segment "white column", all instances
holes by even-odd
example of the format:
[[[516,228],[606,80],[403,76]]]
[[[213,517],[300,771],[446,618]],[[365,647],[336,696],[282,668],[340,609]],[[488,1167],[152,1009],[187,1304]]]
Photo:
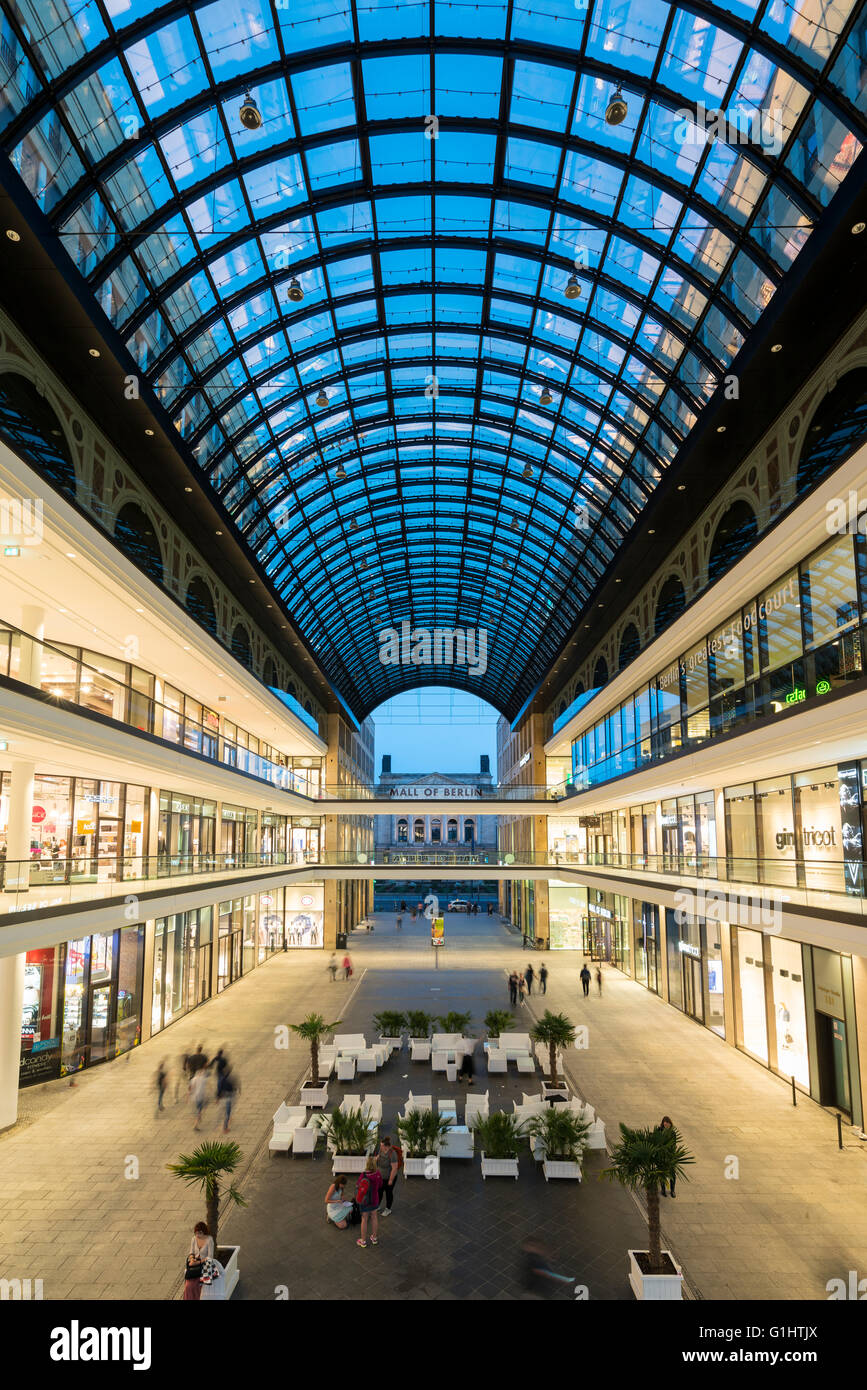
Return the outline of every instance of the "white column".
[[[22,609],[22,628],[28,636],[22,639],[19,678],[23,683],[30,684],[37,687],[41,686],[42,662],[43,654],[41,644],[44,640],[45,614],[44,608],[24,605]]]
[[[29,887],[31,831],[35,767],[33,762],[13,758],[11,770],[7,840],[5,892],[26,891]]]
[[[17,1121],[19,1076],[21,1045],[21,1023],[23,1002],[25,954],[21,954],[0,958],[0,1132]]]

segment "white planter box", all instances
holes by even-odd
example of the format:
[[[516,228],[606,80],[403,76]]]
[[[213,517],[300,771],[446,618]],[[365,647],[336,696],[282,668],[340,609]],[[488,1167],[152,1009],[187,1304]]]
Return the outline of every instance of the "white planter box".
[[[558,1082],[556,1086],[544,1081],[542,1083],[541,1092],[543,1100],[552,1096],[561,1095],[567,1100],[569,1099],[569,1089],[567,1083]]]
[[[301,1103],[311,1108],[326,1107],[328,1099],[328,1087],[327,1082],[315,1087],[304,1085],[302,1086],[300,1095]]]
[[[677,1274],[647,1275],[642,1272],[635,1257],[637,1252],[629,1250],[629,1281],[636,1298],[643,1301],[682,1301],[682,1272],[669,1251],[663,1251],[675,1266]]]
[[[202,1286],[201,1297],[202,1301],[224,1301],[230,1298],[238,1282],[239,1276],[238,1259],[240,1247],[236,1246],[223,1245],[218,1247],[216,1254],[217,1259],[223,1268],[223,1273],[211,1284]]]
[[[440,1176],[440,1159],[438,1154],[422,1157],[406,1156],[404,1160],[404,1172],[405,1178],[412,1176],[419,1176],[437,1180]]]
[[[553,1179],[570,1179],[581,1181],[581,1166],[579,1161],[555,1160],[544,1159],[542,1165],[543,1173],[546,1180]]]
[[[365,1155],[350,1155],[333,1153],[333,1173],[361,1173],[365,1171],[367,1159],[371,1149]]]
[[[487,1158],[482,1150],[481,1157],[481,1166],[483,1180],[490,1176],[501,1176],[519,1178],[519,1161],[517,1156],[510,1158]]]

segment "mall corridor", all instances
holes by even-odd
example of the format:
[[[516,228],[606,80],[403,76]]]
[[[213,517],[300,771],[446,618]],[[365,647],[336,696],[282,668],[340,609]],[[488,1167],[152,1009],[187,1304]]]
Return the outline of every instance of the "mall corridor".
[[[224,1044],[243,1084],[231,1132],[244,1152],[240,1186],[251,1205],[228,1213],[220,1235],[242,1246],[240,1297],[272,1298],[285,1247],[305,1253],[299,1234],[311,1223],[310,1267],[324,1283],[318,1297],[335,1296],[335,1276],[356,1255],[335,1243],[346,1233],[326,1230],[321,1210],[329,1164],[268,1155],[271,1116],[283,1097],[294,1101],[307,1064],[306,1051],[293,1039],[287,1052],[274,1047],[275,1028],[315,1009],[372,1035],[371,1013],[385,1007],[467,1008],[477,1037],[485,1011],[508,1004],[505,974],[518,963],[549,966],[547,999],[533,991],[528,1010],[536,1015],[546,1005],[589,1027],[589,1047],[569,1054],[566,1073],[606,1123],[610,1144],[620,1120],[643,1126],[670,1114],[698,1162],[663,1211],[663,1231],[694,1292],[707,1299],[826,1298],[826,1282],[858,1269],[867,1233],[862,1199],[867,1153],[847,1130],[839,1153],[833,1116],[802,1096],[796,1109],[785,1084],[614,970],[605,968],[603,994],[582,999],[577,976],[583,957],[571,952],[529,953],[514,934],[492,919],[446,915],[446,944],[436,968],[425,920],[396,931],[392,914],[379,915],[375,933],[353,935],[354,979],[331,984],[321,952],[283,954],[130,1055],[83,1074],[75,1088],[57,1082],[29,1093],[21,1124],[0,1138],[3,1249],[0,1277],[42,1278],[45,1298],[162,1299],[177,1296],[191,1225],[203,1215],[198,1197],[165,1172],[164,1165],[193,1146],[192,1117],[182,1094],[176,1104],[171,1078],[165,1113],[155,1118],[154,1073],[165,1056],[174,1071],[181,1055],[203,1040],[210,1055]],[[471,1228],[484,1239],[460,1288],[443,1275],[431,1296],[411,1257],[401,1276],[406,1294],[377,1281],[376,1297],[495,1297],[479,1277],[479,1260],[509,1220],[546,1222],[575,1203],[573,1258],[586,1258],[591,1296],[627,1297],[625,1247],[642,1233],[642,1220],[630,1197],[592,1181],[603,1164],[596,1154],[580,1189],[544,1183],[525,1158],[519,1183],[482,1183],[476,1162],[445,1170],[434,1194],[411,1181],[403,1185],[385,1239],[406,1242],[409,1213],[417,1203],[421,1221],[448,1224],[485,1188]],[[386,1121],[409,1091],[431,1091],[431,1071],[402,1054],[368,1088],[383,1092]],[[477,1076],[477,1087],[509,1101],[519,1088],[515,1078]],[[217,1135],[214,1104],[206,1111],[203,1138]],[[344,1297],[367,1296],[355,1287],[359,1277],[350,1266]],[[366,1087],[331,1083],[331,1100]],[[135,1255],[118,1261],[118,1243],[133,1240]],[[299,1286],[294,1273],[289,1297],[315,1296]]]

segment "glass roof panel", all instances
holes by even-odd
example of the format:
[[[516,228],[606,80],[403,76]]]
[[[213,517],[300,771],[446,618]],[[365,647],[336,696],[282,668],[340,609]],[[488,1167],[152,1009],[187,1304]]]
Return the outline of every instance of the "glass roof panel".
[[[493,636],[486,689],[493,702],[514,713],[545,669],[552,645],[574,623],[654,488],[851,169],[865,141],[864,7],[851,0],[725,0],[679,5],[657,0],[545,0],[433,0],[194,0],[161,10],[140,0],[87,0],[68,11],[27,0],[0,0],[27,28],[11,30],[15,63],[0,104],[4,149],[91,291],[172,414],[181,447],[214,484],[344,697],[361,714],[418,674],[378,664],[375,624],[402,617],[487,625]],[[578,532],[572,515],[578,498],[591,501],[591,527]],[[605,113],[618,86],[628,110],[614,127]],[[248,91],[262,118],[252,130],[238,115]],[[563,295],[574,272],[578,295]]]

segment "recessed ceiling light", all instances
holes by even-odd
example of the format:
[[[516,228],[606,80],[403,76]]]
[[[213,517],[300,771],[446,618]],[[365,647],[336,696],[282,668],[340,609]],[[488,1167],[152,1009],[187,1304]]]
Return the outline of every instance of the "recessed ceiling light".
[[[143,607],[139,607],[134,610],[138,613],[142,613],[145,611]]]
[[[218,536],[222,536],[223,532],[220,530],[218,530],[214,533]]]
[[[145,428],[144,432],[146,436],[153,437],[154,433],[153,429],[149,428]]]
[[[192,488],[186,485],[184,489],[185,493],[192,493]]]
[[[676,486],[678,491],[682,491],[686,490],[686,485],[682,484]]]
[[[859,221],[852,226],[851,230],[853,235],[859,235],[864,232],[866,224],[864,221]],[[13,236],[12,239],[17,240],[17,236]],[[7,235],[11,235],[11,233],[7,233]]]
[[[719,425],[716,432],[720,434],[726,431],[726,425]]]
[[[69,558],[77,558],[75,552],[66,552],[66,557]]]
[[[6,235],[9,240],[13,242],[20,242],[20,234],[13,229],[7,229]]]
[[[57,611],[61,613],[65,613],[68,611],[67,608],[63,607],[59,607]]]
[[[191,650],[191,646],[188,644],[184,644],[183,649],[183,650],[187,651]]]
[[[777,343],[771,346],[771,353],[777,353],[782,351],[782,344]]]
[[[89,348],[89,355],[94,358],[99,358],[101,354],[99,350],[95,348]]]

